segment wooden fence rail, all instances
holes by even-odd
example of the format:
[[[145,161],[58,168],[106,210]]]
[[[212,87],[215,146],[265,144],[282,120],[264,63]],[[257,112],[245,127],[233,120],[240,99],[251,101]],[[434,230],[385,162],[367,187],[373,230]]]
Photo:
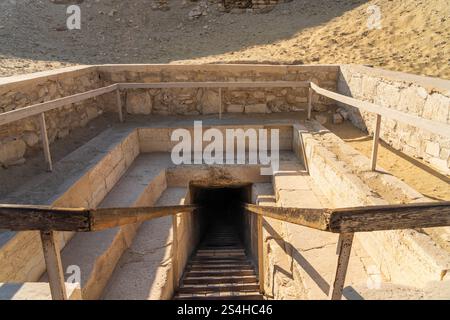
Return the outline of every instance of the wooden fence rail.
[[[308,88],[308,103],[307,118],[311,119],[312,109],[313,92],[326,97],[362,110],[374,113],[378,116],[374,130],[374,139],[371,166],[372,170],[376,170],[376,165],[382,116],[384,117],[405,123],[420,128],[447,138],[450,137],[450,125],[444,123],[426,119],[406,113],[349,97],[324,89],[309,81],[286,81],[238,82],[225,82],[215,81],[213,82],[168,82],[146,83],[118,83],[85,92],[37,104],[0,114],[0,126],[26,118],[38,115],[40,116],[41,138],[46,162],[49,171],[52,171],[52,161],[45,120],[45,112],[71,104],[76,103],[112,92],[116,90],[117,109],[120,123],[124,121],[120,90],[141,89],[163,89],[186,88],[214,88],[219,89],[219,118],[221,118],[223,113],[222,100],[222,89],[255,88]]]
[[[333,92],[319,87],[319,86],[311,82],[310,84],[312,90],[321,95],[341,103],[354,107],[358,109],[376,114],[376,122],[374,130],[373,148],[371,162],[371,168],[374,172],[376,168],[378,149],[382,117],[398,121],[427,131],[446,138],[450,138],[450,124],[427,119],[393,109],[385,107],[369,102],[360,100]]]
[[[310,209],[261,206],[250,204],[242,204],[243,208],[248,212],[258,215],[258,266],[260,270],[261,291],[264,290],[262,247],[263,228],[262,217],[268,217],[316,229],[340,234],[337,253],[338,257],[337,268],[330,293],[331,299],[341,299],[353,238],[353,234],[357,232],[446,226],[450,226],[450,202],[434,202],[415,204],[379,206],[333,209]],[[0,229],[6,229],[14,231],[21,231],[36,230],[40,231],[53,299],[66,299],[64,281],[57,242],[54,237],[54,232],[60,231],[93,232],[124,225],[138,223],[165,216],[189,212],[199,209],[197,205],[187,205],[156,207],[108,208],[91,209],[75,208],[54,208],[46,206],[34,206],[1,204],[0,209]]]

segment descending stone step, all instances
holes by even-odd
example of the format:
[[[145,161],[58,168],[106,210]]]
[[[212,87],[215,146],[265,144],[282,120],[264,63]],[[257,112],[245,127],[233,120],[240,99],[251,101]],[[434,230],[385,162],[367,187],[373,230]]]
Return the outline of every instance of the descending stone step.
[[[259,287],[257,275],[254,267],[247,256],[244,248],[234,229],[229,225],[222,223],[218,223],[209,229],[208,233],[199,246],[196,252],[187,264],[180,286],[173,299],[179,300],[262,300],[264,296],[259,293]]]
[[[206,286],[198,285],[191,285],[193,286],[186,285],[178,289],[178,294],[191,294],[196,293],[200,294],[209,293],[215,293],[220,292],[224,293],[228,292],[243,293],[243,292],[252,293],[259,291],[259,285],[255,284],[247,284],[233,285],[226,284],[222,285],[215,285],[217,286],[210,285]]]

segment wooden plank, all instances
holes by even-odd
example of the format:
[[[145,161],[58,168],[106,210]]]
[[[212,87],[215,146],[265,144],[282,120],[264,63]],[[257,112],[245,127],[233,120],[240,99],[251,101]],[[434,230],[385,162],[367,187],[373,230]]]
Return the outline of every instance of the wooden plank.
[[[406,113],[393,109],[388,108],[365,101],[362,101],[321,88],[313,83],[311,83],[311,88],[317,93],[332,99],[359,109],[377,114],[384,117],[408,124],[415,127],[423,129],[441,136],[449,138],[450,136],[450,125],[445,123],[426,119]]]
[[[40,125],[40,131],[44,154],[45,160],[47,164],[48,171],[51,172],[53,169],[52,161],[49,143],[46,124],[45,115],[44,113],[41,113],[39,117]]]
[[[376,118],[376,122],[374,131],[373,144],[372,152],[371,165],[371,170],[374,171],[376,170],[377,160],[378,150],[379,146],[379,142],[381,123],[381,116],[377,114]]]
[[[77,94],[66,97],[61,98],[50,101],[37,104],[3,113],[0,114],[0,126],[26,118],[31,116],[38,115],[44,112],[75,103],[79,102],[98,96],[111,92],[117,89],[117,85],[116,84],[100,88]]]
[[[312,98],[313,90],[314,89],[310,88],[308,90],[308,108],[307,119],[310,120],[311,120],[312,108]]]
[[[329,231],[337,233],[369,232],[372,231],[391,230],[434,227],[445,226],[450,226],[450,202],[433,202],[429,203],[417,203],[397,205],[378,206],[354,208],[333,209],[329,219]]]
[[[179,282],[178,253],[178,219],[177,214],[173,214],[172,217],[172,231],[173,229],[172,236],[172,255],[173,283],[173,288],[175,292],[178,288],[179,286]]]
[[[122,124],[124,122],[123,115],[123,109],[122,105],[121,94],[119,89],[116,90],[117,110],[118,109],[119,120]]]
[[[179,205],[177,206],[149,207],[116,208],[102,208],[90,210],[91,217],[90,222],[90,231],[98,231],[125,225],[138,223],[157,218],[172,215],[178,213],[192,212],[198,207],[194,205]]]
[[[264,294],[265,290],[265,286],[264,279],[265,275],[264,264],[264,257],[263,246],[264,242],[263,227],[263,219],[264,219],[261,215],[257,215],[257,222],[258,244],[258,267],[259,285],[260,289],[259,290],[261,294]]]
[[[244,208],[249,212],[283,221],[284,221],[304,226],[324,231],[328,231],[328,221],[330,213],[328,209],[320,209],[298,208],[292,208],[268,206],[262,206],[250,204],[244,204]]]
[[[350,233],[371,231],[450,226],[450,202],[433,202],[429,203],[420,203],[336,209],[288,208],[242,204],[248,212],[320,230],[338,233]],[[40,206],[12,205],[0,205],[0,229],[6,229],[14,231],[35,230],[74,231],[82,232],[102,230],[124,225],[137,223],[177,213],[191,212],[199,207],[192,205],[167,206],[159,207],[113,208],[85,209],[77,209],[55,208]]]
[[[337,233],[348,233],[372,231],[406,229],[445,226],[450,226],[450,202],[433,202],[429,203],[419,203],[379,206],[365,206],[352,208],[330,209],[288,208],[244,204],[244,208],[250,212],[283,221],[308,227],[319,230]]]
[[[182,88],[266,88],[264,87],[271,88],[288,88],[293,87],[297,88],[302,87],[309,87],[309,81],[264,81],[260,82],[256,81],[252,82],[247,81],[243,82],[237,81],[235,82],[169,82],[147,83],[118,83],[119,89],[159,89]]]
[[[102,230],[128,224],[138,223],[144,221],[177,213],[190,212],[195,210],[196,206],[174,206],[152,207],[128,208],[111,208],[89,209],[76,208],[72,209],[60,208],[54,208],[46,206],[6,205],[0,205],[0,229],[6,229],[14,231],[39,230],[44,231],[52,230],[55,231],[68,231],[85,232]]]
[[[336,270],[333,279],[331,283],[331,287],[329,296],[331,300],[341,300],[347,272],[352,246],[354,235],[353,233],[341,233],[339,237],[337,248],[337,252],[338,258]]]
[[[81,232],[90,230],[89,215],[89,211],[85,209],[67,209],[53,208],[46,206],[9,205],[2,204],[4,205],[0,205],[0,229],[5,229],[15,231],[40,230],[43,231],[53,230],[64,231],[76,231]]]
[[[60,251],[54,231],[42,231],[40,232],[44,256],[51,293],[53,300],[67,300],[67,295],[66,291],[64,274],[61,261]]]
[[[222,95],[222,88],[219,88],[219,119],[222,119],[222,110],[223,106]]]

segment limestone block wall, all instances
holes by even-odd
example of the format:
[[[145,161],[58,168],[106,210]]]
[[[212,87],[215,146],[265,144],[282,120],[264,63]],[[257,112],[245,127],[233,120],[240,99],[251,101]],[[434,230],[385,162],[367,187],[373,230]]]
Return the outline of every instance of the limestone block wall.
[[[0,81],[0,113],[20,109],[35,104],[87,91],[102,86],[102,82],[98,77],[95,67],[71,67],[57,70],[3,78]],[[38,116],[34,116],[0,127],[0,165],[12,165],[24,162],[24,156],[32,150],[41,147],[40,139],[40,129]],[[91,99],[83,102],[46,112],[46,119],[48,131],[49,142],[66,137],[72,129],[83,126],[103,112],[103,106],[97,99]]]
[[[338,80],[338,91],[343,94],[374,103],[403,112],[448,124],[450,123],[450,81],[439,79],[418,76],[397,72],[393,72],[380,69],[350,65],[343,65],[340,69]],[[382,139],[396,149],[401,151],[410,156],[424,160],[441,173],[450,174],[450,139],[439,136],[403,123],[387,119],[382,119],[381,134]],[[375,122],[375,115],[360,111],[355,108],[344,106],[350,113],[350,119],[355,126],[372,133]]]
[[[429,202],[430,200],[397,178],[381,172],[369,172],[370,160],[357,152],[332,133],[326,133],[326,129],[318,125],[313,128],[308,128],[310,132],[301,133],[304,144],[310,174],[334,207],[346,207],[366,205],[384,205],[391,204]],[[423,288],[433,282],[448,280],[446,276],[450,267],[450,258],[446,250],[437,245],[434,238],[423,232],[411,229],[401,230],[366,232],[356,233],[356,237],[387,280],[393,283],[407,286]]]
[[[313,81],[323,87],[335,91],[337,87],[338,66],[325,65],[321,66],[289,66],[255,65],[217,65],[119,65],[99,66],[99,75],[109,84],[120,82],[141,82],[145,83],[160,82],[179,82],[190,81],[194,82],[213,81]],[[173,89],[127,90],[122,93],[122,99],[128,113],[135,114],[184,115],[219,114],[219,94],[217,89],[189,89]],[[294,111],[307,108],[308,88],[244,88],[240,89],[222,89],[223,113],[265,113]],[[322,111],[334,102],[324,97],[313,96],[314,106],[317,111]],[[105,104],[114,107],[116,98],[114,94],[107,94]]]
[[[66,185],[62,186],[63,191],[59,194],[54,195],[52,200],[42,202],[57,207],[79,207],[96,208],[139,154],[138,136],[136,130],[121,141],[100,155],[97,163],[81,174],[70,186]],[[35,231],[15,232],[8,236],[12,239],[0,245],[0,282],[22,282],[37,281],[45,271],[45,265],[39,233]],[[69,232],[59,232],[61,250],[74,234]],[[101,142],[94,140],[84,146],[84,150],[89,150],[90,146],[101,146]],[[17,198],[27,199],[28,189],[18,195]],[[66,161],[77,161],[70,158]],[[74,179],[68,175],[67,179]],[[58,172],[57,166],[54,172]],[[7,202],[17,202],[12,200]]]

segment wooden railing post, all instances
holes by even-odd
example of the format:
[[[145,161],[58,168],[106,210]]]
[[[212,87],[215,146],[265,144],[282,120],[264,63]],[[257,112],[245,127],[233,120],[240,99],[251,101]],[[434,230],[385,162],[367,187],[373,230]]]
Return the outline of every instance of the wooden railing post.
[[[222,99],[222,88],[219,88],[219,119],[222,119],[222,110],[223,106]]]
[[[172,257],[173,279],[173,288],[175,292],[178,288],[179,286],[178,271],[178,231],[177,218],[177,214],[173,214],[172,217],[172,232],[173,230],[172,239]]]
[[[117,106],[118,110],[119,120],[121,123],[124,121],[123,116],[122,104],[121,97],[120,88],[118,87],[116,91]]]
[[[349,261],[350,257],[353,240],[354,236],[354,233],[340,233],[337,248],[337,252],[338,258],[336,270],[333,281],[332,280],[329,296],[331,300],[341,300]]]
[[[65,283],[64,274],[61,261],[60,252],[56,237],[54,231],[41,231],[41,237],[44,256],[50,288],[51,294],[53,300],[67,300],[67,297]]]
[[[308,89],[308,102],[307,119],[310,120],[311,120],[312,106],[312,100],[313,90],[310,86]]]
[[[264,241],[263,228],[263,219],[262,215],[257,215],[257,222],[258,244],[258,271],[259,279],[260,293],[264,295],[265,288],[264,290],[265,285],[264,280],[265,275],[264,270],[264,254],[263,245]]]
[[[377,114],[375,127],[374,132],[373,141],[373,145],[371,163],[371,170],[374,171],[376,170],[379,142],[381,123],[381,115]]]
[[[46,164],[47,162],[48,170],[50,173],[53,169],[49,143],[47,132],[45,116],[45,113],[41,113],[39,117],[40,123],[40,128],[41,138]]]

